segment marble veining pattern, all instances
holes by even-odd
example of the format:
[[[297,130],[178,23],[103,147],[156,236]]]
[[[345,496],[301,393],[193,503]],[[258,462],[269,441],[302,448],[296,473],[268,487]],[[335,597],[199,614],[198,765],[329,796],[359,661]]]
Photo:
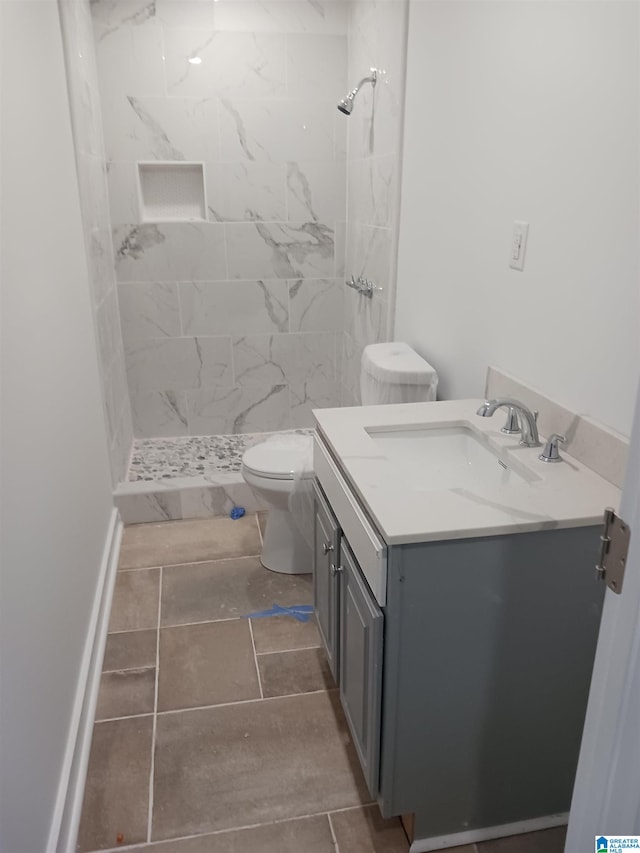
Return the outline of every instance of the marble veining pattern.
[[[106,153],[109,202],[113,240],[107,251],[114,256],[126,350],[127,377],[135,437],[265,432],[311,425],[311,409],[338,401],[345,260],[347,121],[336,111],[336,97],[348,88],[348,3],[334,0],[219,0],[215,3],[183,0],[90,0],[82,0],[93,20]],[[138,161],[203,162],[208,221],[140,221],[136,167]],[[371,205],[386,197],[383,188],[373,187]],[[102,335],[103,349],[110,348],[112,325]]]
[[[619,506],[620,491],[563,450],[564,463],[547,466],[539,460],[540,447],[521,447],[515,437],[500,432],[501,422],[491,418],[478,418],[475,413],[481,400],[470,399],[427,403],[331,409],[316,412],[316,421],[327,444],[338,459],[350,481],[356,485],[359,496],[386,542],[390,545],[413,542],[471,538],[537,530],[597,525],[601,522],[602,506]],[[451,480],[440,481],[430,476],[428,459],[416,469],[397,461],[373,436],[379,431],[445,426],[455,423],[469,430],[507,469],[512,468],[520,474],[520,481],[482,478],[462,483],[455,474]]]
[[[95,24],[99,31],[97,35],[99,40],[104,39],[121,27],[127,25],[138,26],[156,15],[156,0],[130,0],[128,7],[118,4],[102,2],[91,0],[91,6]]]
[[[209,219],[218,222],[232,222],[245,220],[282,221],[286,219],[286,206],[284,186],[284,166],[277,164],[243,162],[245,163],[213,165],[207,169],[207,190]]]
[[[230,277],[239,279],[278,278],[320,278],[333,276],[335,268],[335,252],[334,233],[330,227],[314,222],[292,223],[275,223],[258,222],[249,224],[232,223],[226,226],[227,255]]]
[[[136,160],[187,160],[216,162],[219,158],[218,121],[218,105],[216,99],[146,96],[128,94],[109,103],[106,110],[105,143],[109,162],[133,167]],[[112,211],[114,223],[126,221],[118,219]]]
[[[283,34],[234,33],[188,28],[168,28],[164,32],[167,91],[169,95],[201,96],[235,94],[245,97],[277,97],[286,94],[285,43]],[[191,60],[196,57],[202,62],[194,64]]]
[[[132,96],[127,96],[127,100],[131,106],[133,111],[147,128],[152,137],[157,141],[157,149],[163,159],[174,160],[183,160],[185,159],[181,152],[174,147],[166,132],[160,124],[148,111],[140,100]]]
[[[220,150],[223,161],[241,162],[247,160],[280,163],[303,161],[321,161],[326,164],[345,159],[341,144],[343,126],[336,128],[334,112],[338,115],[335,103],[335,91],[321,99],[311,97],[301,98],[257,99],[224,97],[220,101]]]
[[[63,0],[60,4],[60,20],[65,49],[65,58],[84,234],[85,249],[88,263],[88,287],[97,331],[99,368],[109,447],[109,456],[112,482],[114,486],[124,478],[133,434],[131,413],[124,368],[124,357],[109,223],[106,159],[102,134],[101,113],[93,29],[89,0]]]
[[[114,227],[114,247],[116,262],[116,273],[120,282],[150,281],[209,280],[223,280],[227,278],[224,226],[220,224],[200,222],[170,222],[159,224],[122,224]]]
[[[246,449],[265,440],[272,433],[198,436],[161,439],[147,439],[135,440],[127,478],[128,482],[167,480],[175,478],[213,476],[222,473],[236,473],[241,471],[242,456]],[[313,434],[313,429],[296,429],[288,432],[298,434]]]

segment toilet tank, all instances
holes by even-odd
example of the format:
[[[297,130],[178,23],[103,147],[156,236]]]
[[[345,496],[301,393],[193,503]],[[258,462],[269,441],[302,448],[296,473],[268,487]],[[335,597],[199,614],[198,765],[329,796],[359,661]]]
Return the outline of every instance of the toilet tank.
[[[437,374],[434,368],[404,342],[388,342],[366,346],[362,354],[361,369],[361,391],[362,405],[369,405],[431,401],[436,400]]]

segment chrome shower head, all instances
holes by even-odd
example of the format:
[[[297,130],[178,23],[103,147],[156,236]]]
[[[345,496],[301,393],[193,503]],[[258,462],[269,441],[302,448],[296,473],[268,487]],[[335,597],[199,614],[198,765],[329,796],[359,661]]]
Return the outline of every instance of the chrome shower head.
[[[337,106],[339,111],[348,116],[352,114],[354,100],[363,84],[367,83],[371,83],[373,88],[376,85],[378,73],[377,69],[371,67],[370,72],[371,72],[370,76],[363,78],[353,90],[349,92],[347,96],[340,101]]]
[[[354,98],[357,93],[357,90],[354,90],[338,103],[337,107],[339,111],[348,116],[351,115],[353,108],[353,102]]]

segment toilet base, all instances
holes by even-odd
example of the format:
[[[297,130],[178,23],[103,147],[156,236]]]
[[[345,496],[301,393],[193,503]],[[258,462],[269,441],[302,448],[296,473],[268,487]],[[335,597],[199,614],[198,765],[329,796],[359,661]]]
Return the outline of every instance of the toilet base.
[[[260,559],[263,566],[271,571],[288,574],[304,574],[312,572],[312,555],[311,550],[297,528],[289,511],[271,507],[268,512],[262,551]]]

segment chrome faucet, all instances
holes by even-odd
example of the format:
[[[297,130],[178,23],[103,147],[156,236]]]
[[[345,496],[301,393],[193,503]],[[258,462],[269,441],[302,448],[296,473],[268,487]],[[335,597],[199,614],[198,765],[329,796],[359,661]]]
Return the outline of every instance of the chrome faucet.
[[[498,408],[506,407],[510,407],[518,412],[522,433],[520,444],[527,447],[536,447],[540,445],[537,424],[537,412],[532,412],[529,408],[519,401],[512,398],[502,398],[486,401],[478,408],[476,414],[482,417],[491,417]]]

